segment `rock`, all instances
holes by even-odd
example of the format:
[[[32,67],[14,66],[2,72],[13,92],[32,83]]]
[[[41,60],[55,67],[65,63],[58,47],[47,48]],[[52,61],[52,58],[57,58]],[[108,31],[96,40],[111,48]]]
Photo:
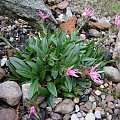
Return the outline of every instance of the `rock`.
[[[79,103],[80,99],[77,97],[75,97],[73,101],[75,104],[78,103]]]
[[[91,22],[91,26],[92,28],[96,28],[102,30],[104,30],[109,29],[110,25],[102,23],[96,22]]]
[[[97,110],[98,111],[94,111],[96,112],[94,113],[96,118],[99,119],[101,119],[101,112]]]
[[[97,96],[101,95],[101,91],[100,90],[96,90],[95,93]]]
[[[26,83],[22,85],[22,90],[23,96],[22,97],[24,98],[22,98],[24,105],[25,103],[27,98],[28,100],[29,98],[29,90],[31,83]]]
[[[112,96],[106,96],[105,102],[106,100],[106,102],[110,102],[114,101],[114,97]]]
[[[118,83],[116,87],[116,95],[120,100],[120,83]]]
[[[112,109],[115,108],[114,104],[112,103],[114,102],[108,102],[108,107]]]
[[[0,108],[0,120],[15,120],[16,114],[15,110],[11,108]]]
[[[70,118],[70,114],[66,114],[63,118],[63,120],[69,120]]]
[[[103,68],[104,71],[108,78],[108,80],[110,80],[114,82],[120,82],[120,73],[118,69],[111,66],[107,66]]]
[[[99,37],[100,33],[98,30],[94,29],[90,29],[89,32],[91,34],[95,37]]]
[[[97,105],[97,103],[95,102],[93,102],[92,107],[92,109],[95,109]]]
[[[95,120],[95,117],[93,113],[88,113],[85,118],[85,120]]]
[[[71,120],[79,120],[79,117],[78,119],[77,114],[72,114],[71,116]]]
[[[73,111],[75,105],[73,101],[70,99],[66,99],[64,100],[55,107],[55,112],[56,112],[60,113],[65,114],[69,113]]]
[[[80,110],[80,109],[79,105],[75,105],[75,112],[79,112]]]
[[[86,102],[84,106],[89,110],[92,109],[92,102],[88,101],[89,102]]]
[[[44,96],[39,96],[41,95],[37,96],[36,101],[39,105],[40,104],[44,102],[45,98]]]
[[[45,109],[47,106],[47,102],[43,102],[40,106],[41,108]]]
[[[92,94],[90,97],[89,95],[89,100],[90,102],[94,102],[95,100],[95,98]]]
[[[61,116],[59,114],[55,113],[53,113],[51,118],[53,119],[51,120],[60,120],[61,118]]]
[[[77,115],[78,118],[81,118],[82,117],[82,113],[80,112],[78,112]]]
[[[58,104],[58,103],[62,102],[63,98],[54,98],[53,101],[54,104]]]
[[[19,16],[21,18],[23,18],[29,21],[30,23],[30,20],[32,25],[36,23],[38,23],[39,19],[38,14],[39,11],[44,11],[51,16],[51,20],[55,22],[56,23],[57,23],[54,17],[51,12],[45,5],[43,1],[44,0],[0,0],[0,14],[9,15],[10,17],[17,18]]]
[[[16,82],[12,81],[7,81],[0,84],[0,98],[6,101],[9,105],[14,106],[18,104],[21,98],[22,94],[20,87]]]
[[[5,57],[3,58],[2,58],[1,62],[1,66],[4,66],[7,61],[7,58]]]

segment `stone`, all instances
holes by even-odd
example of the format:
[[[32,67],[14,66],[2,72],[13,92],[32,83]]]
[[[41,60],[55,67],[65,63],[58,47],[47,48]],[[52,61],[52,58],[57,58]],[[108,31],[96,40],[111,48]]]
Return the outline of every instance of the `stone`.
[[[105,95],[101,95],[102,100],[104,100],[106,96]]]
[[[92,102],[88,101],[89,102],[86,102],[84,106],[89,110],[92,109]]]
[[[45,5],[43,0],[0,0],[0,15],[1,13],[2,15],[4,10],[4,15],[9,15],[9,17],[18,18],[16,17],[22,18],[29,21],[30,23],[30,20],[32,25],[36,23],[38,23],[39,19],[38,12],[40,11],[44,11],[51,16],[51,20],[55,22],[56,23],[57,23],[53,15],[52,14],[52,13]]]
[[[95,102],[93,102],[92,107],[92,109],[95,109],[97,105],[97,103]]]
[[[85,118],[85,120],[95,120],[95,117],[93,113],[88,113]]]
[[[63,98],[54,98],[53,101],[54,104],[58,104],[58,103],[62,102]]]
[[[73,111],[75,105],[73,101],[70,99],[66,99],[64,100],[60,103],[57,105],[56,104],[55,111],[55,112],[65,114],[69,113]]]
[[[22,98],[24,105],[25,103],[27,98],[28,100],[29,98],[29,90],[31,83],[24,83],[26,84],[22,84],[22,91],[23,95]]]
[[[101,95],[101,91],[100,90],[96,90],[95,93],[97,96]]]
[[[97,119],[101,119],[101,112],[97,110],[96,110],[94,114]]]
[[[75,104],[79,103],[80,99],[77,97],[75,97],[73,101]]]
[[[0,108],[0,120],[15,120],[16,115],[16,111],[12,108]]]
[[[94,29],[90,29],[89,32],[91,34],[95,37],[99,37],[100,33],[98,30]]]
[[[114,104],[112,103],[114,102],[108,102],[108,107],[112,109],[115,108]]]
[[[117,98],[119,98],[120,100],[120,83],[118,83],[116,87],[116,94]]]
[[[103,68],[103,69],[105,73],[108,78],[108,80],[110,80],[114,82],[120,82],[120,73],[118,69],[111,66],[107,66]]]
[[[1,66],[4,66],[7,61],[7,57],[5,57],[1,59]]]
[[[106,102],[110,102],[114,101],[114,97],[112,96],[106,96],[105,102],[106,100]]]
[[[43,102],[40,106],[41,108],[45,109],[47,106],[47,102]]]
[[[92,95],[89,96],[89,101],[92,102],[96,101],[95,100],[95,97]]]
[[[63,120],[69,120],[70,118],[70,114],[66,114],[63,118]]]
[[[0,98],[4,100],[5,100],[5,103],[6,101],[9,105],[14,106],[18,104],[21,98],[22,94],[22,92],[19,85],[15,82],[13,81],[7,81],[0,84]]]
[[[77,114],[72,114],[71,116],[71,120],[79,120],[79,117],[78,119]]]
[[[55,113],[53,113],[51,117],[52,119],[53,120],[60,120],[61,118],[61,116],[59,114]]]
[[[80,109],[79,105],[75,105],[75,112],[79,112],[80,110]]]
[[[44,96],[39,95],[38,97],[37,95],[36,101],[39,105],[40,104],[44,102],[45,98]]]
[[[81,118],[82,117],[82,113],[80,112],[78,112],[77,115],[78,118]]]

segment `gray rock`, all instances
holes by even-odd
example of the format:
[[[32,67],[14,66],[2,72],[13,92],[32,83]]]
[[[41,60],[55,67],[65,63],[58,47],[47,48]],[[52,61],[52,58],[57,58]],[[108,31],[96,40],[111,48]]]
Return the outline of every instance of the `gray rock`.
[[[28,100],[29,98],[29,90],[31,83],[26,83],[22,85],[22,90],[23,96],[22,97],[24,98],[22,98],[24,105],[25,103],[27,98]]]
[[[78,119],[77,114],[72,114],[71,116],[71,120],[79,120],[79,117]]]
[[[16,82],[12,81],[7,81],[0,84],[0,98],[6,101],[9,105],[14,106],[18,104],[21,98],[22,94],[20,87]]]
[[[99,37],[100,33],[98,30],[94,29],[90,29],[89,32],[91,34],[96,37]]]
[[[15,117],[16,113],[14,109],[10,108],[0,108],[0,120],[15,120]]]
[[[65,114],[69,113],[73,111],[75,105],[73,101],[70,99],[66,99],[64,100],[55,107],[55,112],[56,112],[60,113]]]
[[[120,100],[120,83],[118,83],[116,87],[116,95]]]
[[[50,10],[46,7],[43,1],[44,0],[0,0],[0,14],[10,15],[8,16],[15,18],[19,16],[19,18],[22,18],[27,20],[33,24],[34,24],[39,21],[38,12],[41,11],[39,10],[44,11],[48,14],[51,15],[51,19],[56,23],[56,21]]]
[[[107,66],[103,68],[104,71],[108,78],[108,80],[110,80],[114,82],[120,82],[120,73],[118,69],[111,66]]]
[[[61,118],[61,116],[59,114],[55,113],[53,113],[51,118],[53,119],[51,120],[60,120]]]
[[[63,118],[63,120],[69,120],[70,118],[70,114],[66,114]]]

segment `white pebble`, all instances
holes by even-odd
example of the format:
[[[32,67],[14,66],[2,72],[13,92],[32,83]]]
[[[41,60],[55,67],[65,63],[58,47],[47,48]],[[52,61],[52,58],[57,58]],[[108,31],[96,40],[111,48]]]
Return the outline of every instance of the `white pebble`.
[[[96,90],[95,93],[95,94],[99,96],[100,94],[101,96],[101,91],[100,90]]]
[[[79,117],[78,119],[77,114],[72,114],[71,116],[71,120],[79,120]]]
[[[75,105],[75,112],[79,112],[80,110],[80,109],[79,105]]]
[[[2,58],[1,62],[1,66],[4,66],[7,61],[7,58]]]
[[[95,120],[95,117],[93,113],[88,113],[85,118],[85,120]]]
[[[94,111],[96,112],[94,113],[96,118],[99,119],[101,119],[101,112],[97,110],[98,111]]]

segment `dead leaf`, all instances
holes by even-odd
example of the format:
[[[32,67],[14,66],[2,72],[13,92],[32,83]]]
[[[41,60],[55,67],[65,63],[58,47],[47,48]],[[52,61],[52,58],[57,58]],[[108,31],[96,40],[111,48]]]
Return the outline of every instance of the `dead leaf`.
[[[107,24],[96,22],[91,22],[91,27],[93,28],[97,28],[101,30],[104,30],[109,29],[110,26]]]
[[[66,1],[62,1],[64,2],[61,2],[51,7],[54,9],[57,8],[61,9],[65,9],[68,5],[68,2]]]
[[[61,29],[68,34],[69,34],[74,31],[75,31],[75,27],[76,21],[77,20],[76,16],[72,16],[68,21],[69,22],[62,23],[60,26]]]
[[[13,53],[11,49],[7,49],[7,54],[8,58],[13,56]]]
[[[2,79],[5,75],[5,70],[0,67],[0,79]]]

